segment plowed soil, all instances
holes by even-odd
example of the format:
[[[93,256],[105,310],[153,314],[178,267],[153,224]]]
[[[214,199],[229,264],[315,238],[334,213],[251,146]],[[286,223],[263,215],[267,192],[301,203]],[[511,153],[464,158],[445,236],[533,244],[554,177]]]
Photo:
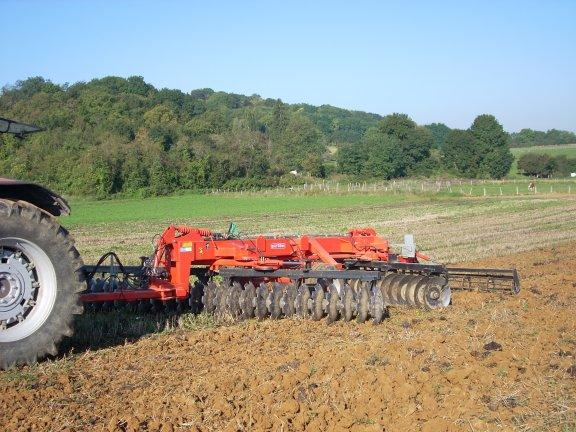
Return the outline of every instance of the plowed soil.
[[[517,296],[462,292],[453,293],[453,305],[444,310],[428,312],[391,308],[390,317],[383,325],[314,322],[288,319],[279,321],[249,322],[194,331],[178,330],[141,339],[134,343],[83,353],[38,366],[0,373],[0,430],[12,431],[87,430],[132,431],[261,431],[268,430],[299,431],[393,431],[576,430],[576,242],[565,245],[473,263],[478,266],[517,267],[522,279],[522,292]]]

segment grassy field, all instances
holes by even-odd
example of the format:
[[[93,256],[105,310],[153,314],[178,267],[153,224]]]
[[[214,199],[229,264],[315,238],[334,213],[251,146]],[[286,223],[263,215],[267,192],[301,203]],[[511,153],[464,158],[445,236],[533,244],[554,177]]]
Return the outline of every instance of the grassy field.
[[[527,153],[532,153],[547,154],[551,156],[559,156],[563,155],[569,158],[576,158],[576,143],[570,144],[551,146],[538,146],[528,147],[512,148],[511,151],[515,158],[512,167],[511,166],[509,177],[514,178],[522,178],[523,176],[517,172],[517,160],[523,155]]]
[[[329,183],[306,189],[277,189],[249,192],[229,192],[213,194],[185,194],[162,197],[107,200],[71,199],[72,215],[64,220],[70,228],[120,222],[140,222],[223,217],[230,218],[264,214],[294,213],[359,206],[392,205],[405,202],[422,203],[469,197],[530,196],[535,194],[527,189],[530,180],[493,181],[489,180],[456,180],[439,181],[409,180],[352,185]],[[576,180],[539,180],[536,193],[542,195],[559,194],[576,194]]]

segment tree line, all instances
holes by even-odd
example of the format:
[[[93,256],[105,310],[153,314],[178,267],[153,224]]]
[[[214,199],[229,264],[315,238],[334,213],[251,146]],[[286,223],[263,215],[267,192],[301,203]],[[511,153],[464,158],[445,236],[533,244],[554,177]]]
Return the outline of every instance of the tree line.
[[[47,130],[21,140],[0,134],[0,174],[35,181],[69,194],[107,197],[116,193],[151,195],[165,194],[180,189],[234,188],[264,187],[299,181],[288,172],[295,171],[322,177],[337,169],[327,150],[328,145],[358,142],[368,128],[377,123],[381,117],[375,114],[341,109],[326,105],[318,107],[305,104],[286,104],[279,100],[200,89],[185,93],[179,90],[157,89],[139,77],[122,78],[110,77],[72,84],[58,85],[37,76],[3,88],[0,97],[0,112],[2,116],[36,124]]]
[[[405,114],[392,114],[381,119],[377,126],[368,129],[360,142],[344,146],[339,153],[338,162],[342,173],[363,176],[375,176],[387,179],[415,175],[428,176],[448,173],[456,176],[470,178],[501,178],[508,174],[514,158],[507,145],[507,135],[493,115],[479,115],[468,130],[451,129],[444,130],[440,143],[432,128],[419,126]]]
[[[569,158],[565,155],[554,156],[542,153],[531,153],[533,152],[522,155],[518,160],[518,168],[524,175],[543,178],[554,176],[560,177],[561,176],[565,177],[570,175],[572,173],[576,173],[576,158]]]
[[[63,193],[107,197],[117,194],[136,195],[163,195],[182,189],[203,190],[214,188],[239,189],[270,187],[303,182],[303,176],[323,177],[339,175],[370,178],[391,178],[417,175],[424,176],[449,173],[460,176],[500,178],[505,175],[512,159],[506,143],[509,137],[492,115],[479,116],[468,131],[452,130],[440,122],[420,127],[405,114],[383,116],[324,105],[288,104],[280,100],[200,89],[187,93],[172,89],[158,89],[136,76],[127,78],[110,77],[72,84],[59,85],[38,76],[3,88],[0,95],[0,116],[40,125],[47,131],[22,139],[0,134],[0,175],[38,182]]]
[[[539,131],[526,128],[516,133],[510,133],[510,147],[517,147],[545,146],[554,145],[558,145],[576,143],[576,134],[572,132],[568,131],[553,129],[546,131]]]

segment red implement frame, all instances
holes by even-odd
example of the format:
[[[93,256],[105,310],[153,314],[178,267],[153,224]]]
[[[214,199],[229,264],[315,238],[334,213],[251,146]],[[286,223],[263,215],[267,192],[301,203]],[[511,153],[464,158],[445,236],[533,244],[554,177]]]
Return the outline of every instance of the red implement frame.
[[[271,271],[285,269],[310,269],[323,263],[323,267],[338,270],[343,268],[345,260],[353,260],[371,262],[388,262],[391,256],[389,242],[385,239],[378,236],[373,228],[355,228],[343,236],[259,237],[249,238],[227,238],[221,234],[216,234],[207,229],[184,226],[170,226],[163,232],[158,241],[152,264],[152,273],[145,289],[120,290],[112,292],[99,292],[83,294],[81,300],[86,302],[123,301],[135,301],[147,299],[169,300],[174,299],[186,299],[190,293],[190,278],[192,268],[203,268],[207,271],[217,273],[222,269],[250,269],[262,271]],[[402,263],[417,263],[417,257],[427,258],[417,253],[415,257],[394,256],[396,261]]]

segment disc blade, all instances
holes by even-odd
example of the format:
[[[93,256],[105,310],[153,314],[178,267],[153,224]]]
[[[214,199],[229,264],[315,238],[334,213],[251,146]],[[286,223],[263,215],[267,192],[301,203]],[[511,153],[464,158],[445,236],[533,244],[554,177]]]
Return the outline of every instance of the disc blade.
[[[324,290],[321,284],[316,284],[313,294],[312,319],[316,321],[321,320],[324,314],[324,305],[325,295]]]
[[[430,279],[425,289],[424,302],[425,300],[425,307],[429,309],[435,309],[441,307],[447,306],[450,301],[450,291],[445,290],[446,285],[446,279],[442,277],[437,276]]]
[[[285,317],[289,317],[294,315],[296,310],[295,305],[297,294],[297,288],[294,282],[286,285],[284,292],[282,310]]]
[[[403,274],[393,274],[387,281],[386,291],[388,299],[391,305],[396,305],[400,304],[399,300],[397,297],[397,282],[402,278]]]
[[[296,302],[296,311],[297,315],[303,318],[308,317],[310,314],[309,302],[310,298],[310,291],[308,285],[302,283],[299,287]]]
[[[330,284],[328,288],[328,296],[327,321],[329,325],[334,322],[338,319],[339,315],[339,305],[340,301],[339,290],[334,284]]]
[[[255,311],[256,289],[252,282],[249,282],[244,285],[244,288],[240,295],[240,299],[241,315],[242,319],[252,319],[255,315]]]
[[[363,282],[359,284],[359,291],[357,296],[358,300],[358,310],[356,319],[358,323],[362,323],[366,321],[368,317],[369,311],[370,292],[367,284]]]
[[[272,290],[270,294],[270,315],[272,319],[277,319],[281,318],[282,312],[281,306],[280,302],[284,293],[284,288],[282,284],[275,282]]]
[[[417,305],[415,297],[415,292],[417,284],[421,281],[421,275],[411,275],[410,279],[404,286],[402,290],[402,295],[406,302],[406,304],[412,307],[416,307]]]
[[[370,314],[372,317],[373,324],[377,324],[381,323],[384,316],[385,307],[382,292],[378,284],[374,284],[371,290],[370,303]]]
[[[236,319],[239,318],[241,312],[240,305],[240,294],[242,290],[240,283],[235,281],[229,289],[228,297],[228,301],[227,305],[228,311],[232,318]]]
[[[342,296],[342,310],[341,312],[343,321],[350,321],[356,312],[356,303],[355,296],[354,292],[349,284],[345,284],[343,287]]]
[[[261,320],[265,318],[268,314],[268,309],[266,304],[269,293],[267,286],[262,282],[257,289],[256,298],[256,308],[255,313],[257,318]]]

